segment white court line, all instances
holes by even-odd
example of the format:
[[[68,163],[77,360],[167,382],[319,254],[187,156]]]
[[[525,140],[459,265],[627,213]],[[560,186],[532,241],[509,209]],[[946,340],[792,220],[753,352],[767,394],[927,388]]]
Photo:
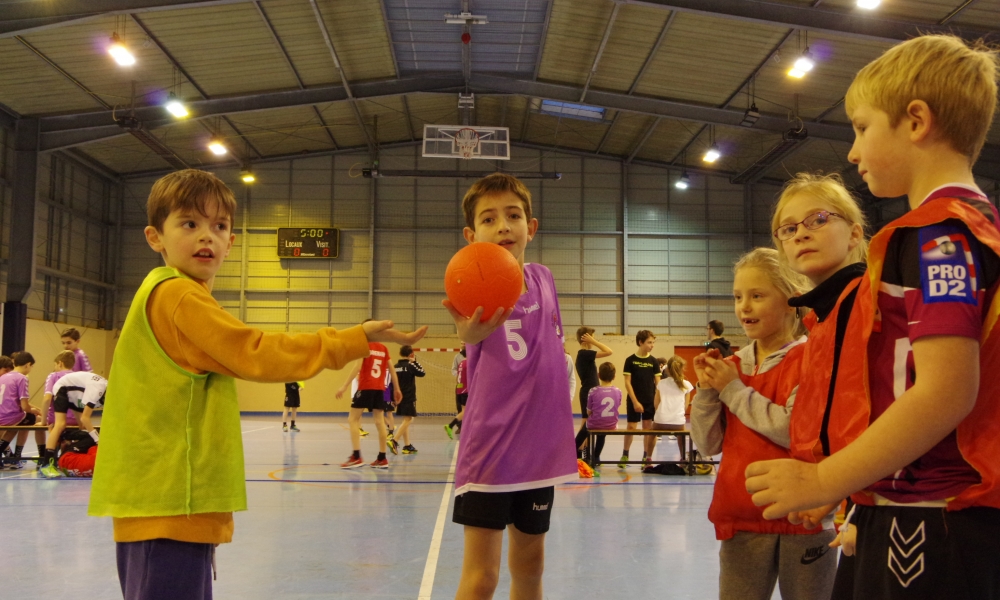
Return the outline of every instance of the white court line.
[[[244,434],[251,433],[259,431],[274,428],[278,426],[275,425],[252,430],[247,431],[243,431],[240,433]]]
[[[448,474],[448,482],[445,487],[436,521],[419,592],[418,600],[431,600],[432,591],[440,549],[443,531],[447,518],[447,511],[454,484],[454,476],[458,452],[458,442],[456,442],[455,450]]]

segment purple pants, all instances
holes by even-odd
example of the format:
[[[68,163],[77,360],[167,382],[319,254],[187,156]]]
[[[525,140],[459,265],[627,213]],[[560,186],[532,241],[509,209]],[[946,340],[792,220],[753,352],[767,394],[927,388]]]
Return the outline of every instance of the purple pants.
[[[124,600],[212,600],[212,564],[214,548],[212,544],[191,543],[165,539],[157,539],[137,542],[116,543],[118,573]]]

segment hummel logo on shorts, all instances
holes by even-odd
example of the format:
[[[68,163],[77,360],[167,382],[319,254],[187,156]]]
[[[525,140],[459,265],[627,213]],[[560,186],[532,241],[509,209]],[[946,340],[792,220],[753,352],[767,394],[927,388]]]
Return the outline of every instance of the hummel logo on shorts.
[[[807,549],[800,560],[801,564],[806,565],[813,563],[823,557],[829,550],[828,546],[825,545]]]
[[[533,510],[536,511],[544,511],[548,510],[549,506],[548,504],[540,505],[533,503]]]

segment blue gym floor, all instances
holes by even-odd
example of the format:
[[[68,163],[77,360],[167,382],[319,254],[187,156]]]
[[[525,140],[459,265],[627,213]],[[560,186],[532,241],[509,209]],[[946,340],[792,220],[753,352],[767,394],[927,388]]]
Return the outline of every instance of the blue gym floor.
[[[451,523],[451,496],[438,538],[434,537],[458,441],[449,441],[441,427],[448,419],[441,417],[417,418],[410,438],[418,454],[391,456],[388,471],[370,469],[342,470],[338,466],[351,451],[345,417],[307,417],[299,419],[300,433],[283,433],[277,418],[258,416],[243,418],[249,511],[237,514],[234,541],[217,549],[216,599],[335,598],[451,599],[457,588],[462,562],[462,527]],[[706,516],[715,476],[675,477],[641,474],[636,465],[623,472],[605,464],[600,479],[578,481],[557,488],[552,526],[546,541],[545,597],[554,599],[627,598],[717,599],[718,545]],[[0,507],[5,555],[0,582],[3,598],[120,598],[110,520],[86,517],[90,480],[44,480],[29,469],[0,473]],[[369,463],[378,453],[374,425],[366,415],[362,426],[372,433],[362,441],[362,455]],[[657,446],[657,456],[676,457],[677,444],[664,436]],[[621,437],[608,437],[604,459],[620,456]],[[503,564],[496,599],[509,597],[509,579]],[[434,539],[441,543],[437,560],[428,560]],[[641,437],[634,440],[631,454],[641,456]]]

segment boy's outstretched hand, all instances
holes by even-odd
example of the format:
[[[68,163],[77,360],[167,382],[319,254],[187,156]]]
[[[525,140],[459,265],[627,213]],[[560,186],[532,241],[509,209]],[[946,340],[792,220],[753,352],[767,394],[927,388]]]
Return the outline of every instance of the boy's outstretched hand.
[[[417,342],[426,334],[427,326],[423,326],[412,332],[402,332],[393,328],[393,322],[388,320],[382,321],[369,321],[362,324],[364,331],[369,342],[385,342],[396,343],[402,345],[411,345]]]
[[[841,500],[846,494],[828,490],[819,477],[818,464],[789,459],[752,462],[745,471],[747,491],[752,494],[752,500],[756,506],[766,506],[762,515],[767,519],[777,519],[782,518],[793,512],[813,509]]]
[[[480,321],[484,311],[483,307],[478,307],[471,317],[467,318],[460,314],[449,300],[444,299],[441,304],[449,311],[456,325],[459,339],[466,344],[477,344],[481,342],[494,332],[513,313],[513,307],[509,309],[498,308],[491,318],[484,322]]]

